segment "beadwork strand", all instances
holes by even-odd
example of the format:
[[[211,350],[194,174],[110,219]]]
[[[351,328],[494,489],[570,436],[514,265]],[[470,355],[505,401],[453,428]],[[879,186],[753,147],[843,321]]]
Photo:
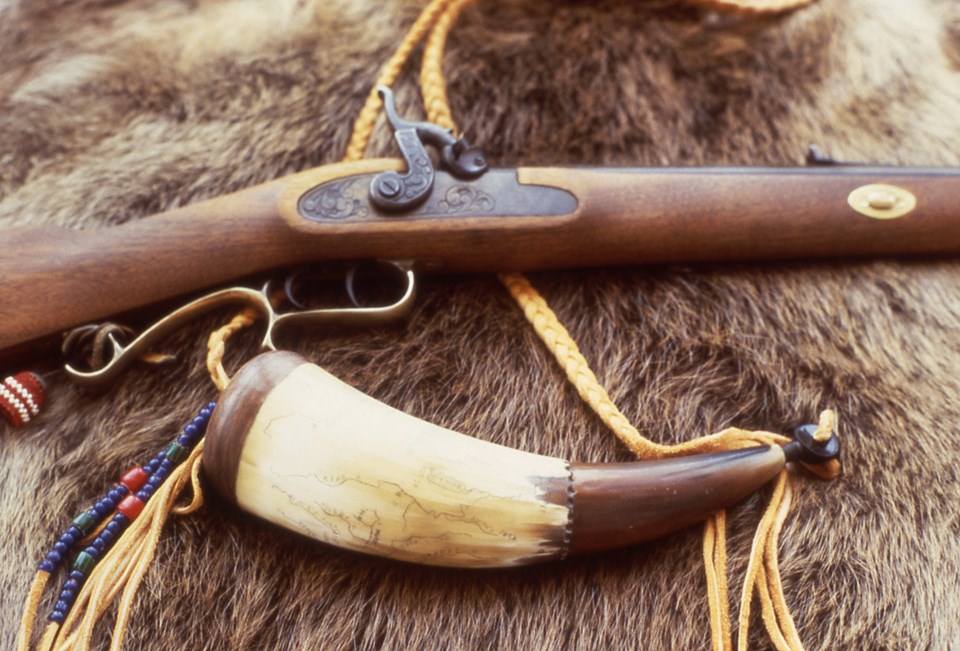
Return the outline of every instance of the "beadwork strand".
[[[88,646],[93,623],[100,617],[123,583],[127,582],[112,648],[122,644],[122,635],[132,595],[152,556],[147,547],[140,547],[110,587],[100,580],[95,591],[111,590],[106,600],[98,600],[92,618],[85,618],[82,630],[70,632],[75,601],[91,592],[88,581],[101,558],[130,526],[132,522],[143,528],[136,518],[178,464],[200,440],[215,403],[208,404],[197,419],[205,415],[202,428],[194,419],[199,435],[185,433],[143,467],[131,469],[107,495],[77,517],[43,559],[28,596],[17,649],[28,649],[39,599],[49,579],[70,552],[80,545],[89,543],[76,557],[52,613],[40,647],[46,649],[55,645],[60,626],[66,623],[68,647],[81,640],[81,646]],[[426,106],[432,117],[453,126],[445,93],[445,83],[439,67],[447,34],[459,11],[467,4],[467,0],[433,0],[419,17],[399,49],[385,67],[377,85],[391,83],[413,49],[430,29],[430,42],[421,78]],[[785,641],[792,649],[800,644],[783,600],[776,559],[777,538],[789,505],[789,485],[781,474],[784,493],[777,508],[772,504],[760,528],[771,535],[758,536],[753,548],[766,552],[751,573],[753,577],[744,587],[744,596],[751,594],[753,586],[758,584],[765,619],[781,620],[767,628],[784,629],[788,640],[773,638],[778,647]],[[724,514],[720,514],[709,522],[703,553],[711,557],[708,566],[719,568],[719,580],[711,590],[711,602],[726,603]],[[373,90],[356,123],[346,159],[361,158],[380,104]],[[805,4],[811,0],[702,0],[704,4],[742,11],[780,11]],[[8,420],[26,422],[36,411],[18,392],[16,403],[0,392],[9,408],[2,413]],[[729,619],[714,634],[714,646],[729,646]],[[747,608],[741,610],[741,644],[745,639],[750,600],[747,596]],[[150,539],[158,537],[162,519],[150,526]],[[175,499],[177,491],[164,488],[164,500]],[[197,462],[190,467],[190,477],[196,486]],[[199,502],[199,491],[195,491],[195,499],[185,510],[193,510]],[[834,476],[839,469],[836,464],[823,474]],[[230,381],[223,371],[218,387]],[[189,456],[197,461],[201,445]],[[724,606],[719,616],[724,619],[729,614]],[[249,324],[237,322],[236,329]]]
[[[143,466],[135,466],[123,474],[118,482],[104,496],[74,518],[69,526],[57,539],[39,564],[37,576],[29,594],[18,639],[18,649],[28,649],[40,595],[52,575],[61,567],[72,552],[76,552],[53,608],[47,619],[56,628],[64,623],[80,592],[101,559],[142,511],[149,500],[163,484],[175,467],[184,461],[203,436],[216,403],[210,401],[182,431],[178,438],[167,445]]]

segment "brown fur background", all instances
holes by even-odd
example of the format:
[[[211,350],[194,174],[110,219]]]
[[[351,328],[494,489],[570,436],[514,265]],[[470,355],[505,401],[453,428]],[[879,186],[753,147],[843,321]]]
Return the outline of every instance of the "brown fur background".
[[[786,593],[803,639],[810,649],[960,647],[960,265],[954,260],[892,260],[618,269],[533,276],[623,410],[653,440],[677,441],[732,425],[788,431],[831,405],[840,413],[847,473],[838,483],[803,482],[783,535],[781,559]],[[454,116],[495,163],[696,164],[799,164],[810,142],[842,160],[919,165],[960,165],[960,8],[949,0],[825,0],[786,17],[743,20],[676,2],[488,0],[466,11],[453,32],[447,64]],[[422,3],[340,0],[0,0],[0,225],[54,223],[87,228],[119,223],[339,158],[368,87]],[[139,597],[127,649],[688,649],[709,646],[699,528],[622,552],[520,570],[476,572],[430,569],[362,557],[305,540],[240,513],[211,493],[200,515],[170,523]],[[582,460],[627,459],[627,453],[579,401],[495,278],[482,276],[428,279],[412,320],[404,327],[362,332],[311,333],[292,347],[383,401],[445,426],[524,449]],[[171,369],[137,368],[105,396],[89,396],[54,376],[47,414],[27,429],[0,431],[0,550],[0,648],[11,648],[31,572],[64,523],[133,463],[148,459],[214,391],[202,371],[203,337],[223,316],[190,328],[169,344],[188,359]],[[734,512],[730,549],[734,600],[762,501],[753,498]],[[403,112],[418,115],[414,73],[397,85]],[[371,151],[393,153],[382,127]],[[251,336],[233,358],[253,354]],[[754,645],[765,647],[758,617]]]

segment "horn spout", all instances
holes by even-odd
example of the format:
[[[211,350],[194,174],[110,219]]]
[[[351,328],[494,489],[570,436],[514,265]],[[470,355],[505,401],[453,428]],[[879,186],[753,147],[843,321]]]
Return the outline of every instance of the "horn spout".
[[[607,550],[632,545],[666,535],[701,521],[716,512],[738,502],[775,477],[786,462],[780,446],[759,446],[751,448],[690,456],[672,459],[612,464],[576,464],[572,466],[574,504],[570,553],[576,554]]]
[[[241,369],[224,393],[208,427],[204,455],[205,470],[216,490],[244,509],[278,525],[340,547],[409,562],[471,568],[521,565],[634,544],[681,529],[741,500],[773,478],[786,463],[782,448],[768,446],[667,460],[612,464],[571,464],[562,459],[521,451],[472,438],[404,414],[346,385],[296,354],[278,351],[258,356]]]

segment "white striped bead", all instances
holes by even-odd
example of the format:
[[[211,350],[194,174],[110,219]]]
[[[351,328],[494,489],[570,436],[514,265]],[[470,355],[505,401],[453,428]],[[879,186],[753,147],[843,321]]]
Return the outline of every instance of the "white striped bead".
[[[36,416],[39,412],[39,408],[30,392],[24,387],[13,377],[7,377],[4,381],[4,385],[16,392],[27,405],[32,416]]]
[[[30,418],[30,414],[21,400],[8,389],[7,389],[5,385],[0,385],[0,398],[4,399],[7,403],[17,411],[20,416],[23,423],[29,422]]]

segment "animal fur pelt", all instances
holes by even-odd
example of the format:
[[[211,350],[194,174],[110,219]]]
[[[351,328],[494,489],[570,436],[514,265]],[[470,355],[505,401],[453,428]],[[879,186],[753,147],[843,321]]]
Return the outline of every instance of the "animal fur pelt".
[[[841,416],[846,473],[838,482],[803,481],[782,536],[783,586],[803,640],[812,649],[946,648],[960,646],[960,263],[953,259],[883,260],[609,269],[533,275],[615,399],[640,430],[657,441],[675,442],[734,425],[785,432],[832,406]],[[960,9],[950,0],[821,0],[808,8],[775,18],[737,18],[679,2],[482,0],[462,15],[451,36],[446,68],[454,117],[496,164],[725,165],[801,164],[811,142],[840,160],[915,165],[960,165]],[[422,1],[288,0],[1,0],[0,5],[0,225],[49,224],[102,228],[338,159],[375,75],[420,10]],[[169,522],[125,639],[129,649],[695,649],[710,644],[699,528],[629,550],[521,570],[478,572],[430,569],[364,557],[314,543],[245,515],[210,492],[201,513]],[[289,346],[390,405],[445,426],[520,448],[582,460],[628,460],[629,454],[579,400],[495,277],[429,278],[410,322],[401,328],[307,333]],[[137,367],[106,394],[89,396],[54,374],[47,413],[24,430],[0,430],[0,529],[4,537],[0,589],[0,648],[12,647],[22,602],[37,562],[65,523],[131,465],[149,458],[214,391],[203,369],[204,334],[230,316],[224,312],[186,329],[166,344],[182,358],[174,367]],[[729,542],[733,602],[764,495],[735,509]],[[402,113],[419,115],[415,73],[408,70],[396,87]],[[255,352],[252,334],[227,356],[232,367]],[[370,153],[393,154],[387,131],[380,125]],[[767,646],[758,616],[754,616],[753,645]]]

